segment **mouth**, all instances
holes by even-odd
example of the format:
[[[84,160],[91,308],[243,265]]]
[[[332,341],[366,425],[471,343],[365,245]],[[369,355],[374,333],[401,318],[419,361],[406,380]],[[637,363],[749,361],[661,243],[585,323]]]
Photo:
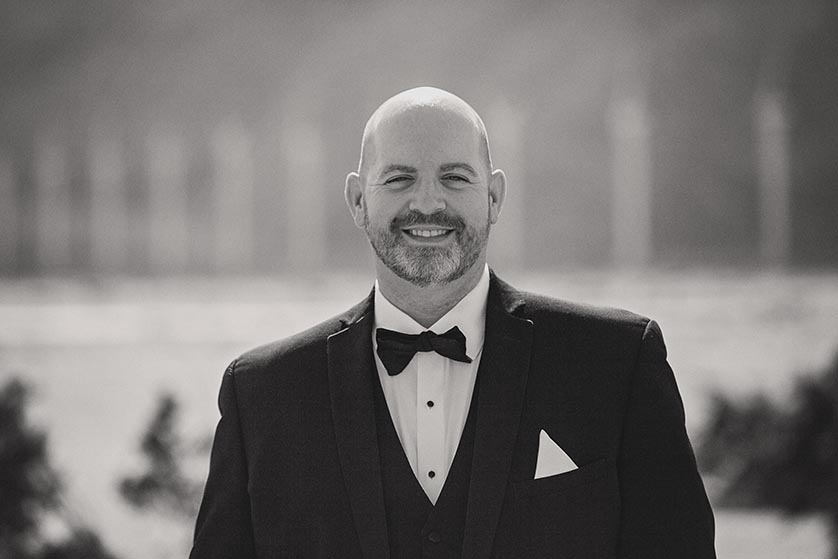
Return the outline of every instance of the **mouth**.
[[[425,242],[437,242],[449,237],[454,231],[454,229],[435,226],[422,226],[420,225],[402,229],[406,236],[410,238]]]

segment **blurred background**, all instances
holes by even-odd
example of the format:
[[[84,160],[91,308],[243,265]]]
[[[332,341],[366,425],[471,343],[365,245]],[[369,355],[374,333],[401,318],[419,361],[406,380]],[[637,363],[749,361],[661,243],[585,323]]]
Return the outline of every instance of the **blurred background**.
[[[217,414],[216,397],[223,369],[241,351],[300,330],[347,308],[365,296],[373,281],[368,245],[351,220],[342,196],[345,174],[356,167],[364,121],[386,97],[421,84],[450,90],[471,103],[486,121],[495,162],[509,177],[509,198],[500,223],[493,231],[490,265],[516,287],[595,304],[623,307],[655,318],[662,325],[687,412],[687,423],[717,515],[717,547],[720,558],[829,557],[838,531],[838,126],[838,5],[831,0],[767,1],[616,1],[302,2],[33,0],[0,3],[0,503],[0,557],[185,558]]]

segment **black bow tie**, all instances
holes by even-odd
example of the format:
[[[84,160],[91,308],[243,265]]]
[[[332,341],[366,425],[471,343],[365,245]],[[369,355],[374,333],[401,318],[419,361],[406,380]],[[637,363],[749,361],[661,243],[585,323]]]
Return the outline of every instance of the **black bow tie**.
[[[425,331],[417,335],[407,334],[382,328],[376,328],[377,353],[390,376],[395,376],[402,372],[416,353],[421,352],[434,351],[443,356],[464,363],[471,363],[472,359],[465,354],[466,338],[459,328],[455,326],[443,334],[438,335],[431,331]]]

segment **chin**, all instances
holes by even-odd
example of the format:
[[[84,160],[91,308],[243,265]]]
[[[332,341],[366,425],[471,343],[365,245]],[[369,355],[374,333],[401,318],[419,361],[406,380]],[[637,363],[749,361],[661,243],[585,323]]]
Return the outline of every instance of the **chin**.
[[[420,288],[431,288],[444,286],[452,283],[463,277],[472,266],[465,267],[459,262],[452,262],[448,261],[442,264],[420,263],[413,262],[408,264],[402,263],[389,269],[402,279]],[[428,272],[429,269],[433,271]]]

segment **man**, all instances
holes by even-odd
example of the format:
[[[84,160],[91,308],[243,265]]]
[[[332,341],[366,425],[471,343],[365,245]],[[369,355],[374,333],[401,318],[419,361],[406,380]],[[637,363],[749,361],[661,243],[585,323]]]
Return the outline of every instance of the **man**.
[[[214,441],[209,475],[195,533],[192,559],[273,557],[364,558],[464,557],[471,558],[713,558],[713,518],[685,430],[683,408],[658,326],[650,320],[623,311],[596,309],[517,291],[490,272],[485,261],[489,232],[501,213],[506,190],[505,174],[492,166],[484,124],[474,110],[460,98],[435,88],[417,88],[394,96],[377,109],[365,127],[358,170],[347,175],[345,195],[355,223],[366,232],[375,255],[376,284],[370,296],[347,312],[293,337],[243,354],[226,369],[219,397],[221,416]]]

